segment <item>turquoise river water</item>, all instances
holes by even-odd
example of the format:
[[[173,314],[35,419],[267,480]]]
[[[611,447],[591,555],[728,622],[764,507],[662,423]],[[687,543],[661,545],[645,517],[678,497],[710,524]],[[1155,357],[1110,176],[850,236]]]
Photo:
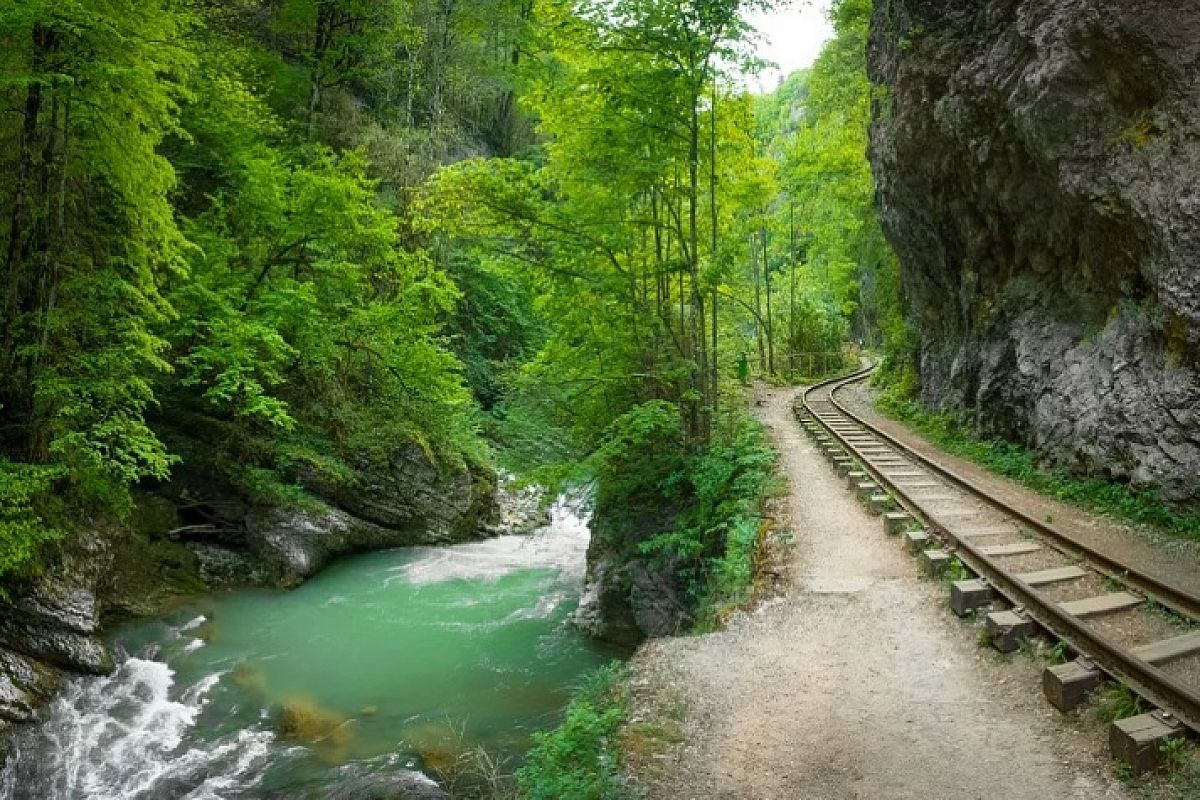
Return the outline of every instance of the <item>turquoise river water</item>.
[[[580,597],[588,532],[585,516],[562,501],[553,508],[552,524],[534,533],[451,547],[400,549],[344,559],[292,592],[239,591],[200,600],[167,619],[130,624],[114,632],[112,642],[125,656],[114,676],[78,679],[17,740],[0,783],[0,798],[119,800],[353,797],[354,787],[406,769],[434,773],[467,748],[481,745],[491,752],[516,758],[528,745],[531,732],[553,726],[579,677],[613,656],[586,641],[566,620]]]

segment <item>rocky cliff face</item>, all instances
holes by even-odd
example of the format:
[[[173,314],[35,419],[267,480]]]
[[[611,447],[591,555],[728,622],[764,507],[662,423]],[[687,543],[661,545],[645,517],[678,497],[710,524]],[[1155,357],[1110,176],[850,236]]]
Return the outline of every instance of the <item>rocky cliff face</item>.
[[[647,556],[640,553],[638,545],[656,534],[672,530],[676,512],[669,508],[650,509],[626,506],[615,508],[599,504],[592,517],[584,592],[573,618],[574,624],[593,638],[623,647],[631,647],[649,638],[677,635],[689,629],[693,621],[692,609],[684,587],[677,585],[678,561],[660,556]]]
[[[104,673],[112,669],[113,660],[99,636],[100,610],[95,591],[102,573],[110,565],[110,550],[102,539],[75,537],[65,542],[43,574],[32,580],[8,603],[0,605],[0,741],[12,725],[29,720],[38,706],[50,699],[61,686],[65,672]]]
[[[870,147],[885,230],[900,256],[910,315],[921,334],[920,371],[926,400],[940,407],[975,407],[980,428],[1030,443],[1057,466],[1160,488],[1172,500],[1200,501],[1200,257],[1200,3],[1183,0],[892,0],[876,3],[868,63],[878,92]]]
[[[385,462],[359,464],[360,479],[352,486],[328,485],[315,476],[302,476],[307,489],[332,506],[319,512],[279,509],[252,512],[245,522],[250,546],[278,582],[290,585],[304,579],[338,556],[346,553],[404,546],[449,544],[496,533],[492,525],[496,517],[497,476],[490,468],[473,464],[449,468],[436,466],[419,446],[412,445],[393,452]]]

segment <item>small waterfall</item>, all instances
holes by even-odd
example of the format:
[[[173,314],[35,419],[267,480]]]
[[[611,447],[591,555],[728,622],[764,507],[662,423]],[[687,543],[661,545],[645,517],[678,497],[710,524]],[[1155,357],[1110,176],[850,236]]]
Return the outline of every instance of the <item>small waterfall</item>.
[[[481,734],[505,739],[549,720],[578,674],[601,660],[563,620],[581,593],[589,535],[587,502],[579,498],[559,498],[549,509],[550,523],[526,535],[504,535],[474,543],[383,552],[345,560],[290,593],[248,591],[208,600],[174,622],[145,621],[118,632],[116,644],[131,653],[111,676],[76,678],[31,726],[19,730],[0,778],[0,800],[240,800],[357,797],[361,788],[429,780],[415,772],[432,740],[435,751],[451,716],[485,726]],[[275,732],[276,717],[287,696],[274,692],[275,683],[342,718],[353,732],[343,751],[281,739]],[[422,665],[440,657],[448,665],[431,675]]]
[[[209,742],[193,741],[182,747],[185,735],[193,728],[221,674],[214,673],[187,687],[176,687],[172,670],[163,662],[128,657],[111,676],[74,680],[44,714],[44,722],[14,743],[0,788],[0,797],[21,800],[85,797],[94,800],[147,800],[170,797],[204,800],[234,797],[254,785],[264,768],[273,734],[265,731],[241,730]]]
[[[420,557],[395,569],[393,578],[420,585],[452,580],[472,580],[493,582],[517,570],[542,569],[558,572],[565,584],[582,582],[590,533],[589,525],[590,515],[584,499],[563,496],[557,499],[550,507],[550,524],[525,535],[505,535],[478,542],[448,547],[429,547],[413,548]]]

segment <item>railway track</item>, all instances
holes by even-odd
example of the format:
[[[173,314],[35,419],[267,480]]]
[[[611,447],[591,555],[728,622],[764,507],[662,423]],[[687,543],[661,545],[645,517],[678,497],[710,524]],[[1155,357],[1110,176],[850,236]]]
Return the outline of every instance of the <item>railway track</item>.
[[[818,442],[848,484],[872,510],[884,516],[884,531],[904,538],[930,574],[950,576],[950,604],[957,615],[983,614],[985,635],[1001,651],[1012,651],[1040,630],[1051,634],[1078,657],[1046,668],[1042,684],[1048,700],[1064,712],[1083,702],[1106,678],[1124,683],[1157,710],[1114,723],[1109,739],[1115,756],[1141,771],[1158,765],[1163,742],[1187,732],[1200,733],[1200,598],[1103,553],[994,496],[944,464],[919,453],[851,411],[837,396],[840,389],[868,377],[871,368],[818,384],[803,392],[795,410],[799,420]]]

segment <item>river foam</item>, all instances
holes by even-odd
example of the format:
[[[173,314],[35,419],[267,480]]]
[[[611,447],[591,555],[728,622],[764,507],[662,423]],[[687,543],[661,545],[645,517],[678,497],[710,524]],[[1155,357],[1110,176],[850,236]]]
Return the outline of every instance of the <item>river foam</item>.
[[[589,517],[584,500],[560,498],[550,508],[551,524],[527,535],[506,535],[479,542],[442,548],[430,547],[415,549],[421,555],[412,562],[395,567],[387,582],[399,580],[417,585],[431,584],[454,580],[494,582],[518,570],[539,569],[551,570],[566,581],[580,581],[583,577],[587,547],[590,539]]]
[[[135,800],[166,797],[184,797],[196,800],[219,797],[217,789],[251,785],[263,766],[273,735],[267,732],[242,730],[213,741],[180,747],[208,701],[209,692],[220,680],[222,673],[210,674],[173,697],[174,671],[163,662],[128,657],[111,676],[74,680],[52,705],[34,737],[18,737],[9,756],[0,795],[9,798],[88,798],[92,800]],[[221,767],[220,777],[212,777],[214,764]]]
[[[424,754],[454,746],[451,734],[502,748],[552,721],[579,675],[606,659],[564,622],[580,593],[589,534],[585,505],[560,499],[551,509],[551,524],[525,536],[510,535],[472,544],[381,552],[345,559],[295,590],[283,593],[251,589],[202,600],[170,622],[149,620],[128,625],[114,636],[113,646],[128,653],[111,676],[77,678],[16,737],[0,781],[0,800],[224,800],[357,796],[358,789],[426,778],[405,771],[423,763]],[[305,743],[284,740],[274,732],[288,703],[338,721],[345,740]]]

